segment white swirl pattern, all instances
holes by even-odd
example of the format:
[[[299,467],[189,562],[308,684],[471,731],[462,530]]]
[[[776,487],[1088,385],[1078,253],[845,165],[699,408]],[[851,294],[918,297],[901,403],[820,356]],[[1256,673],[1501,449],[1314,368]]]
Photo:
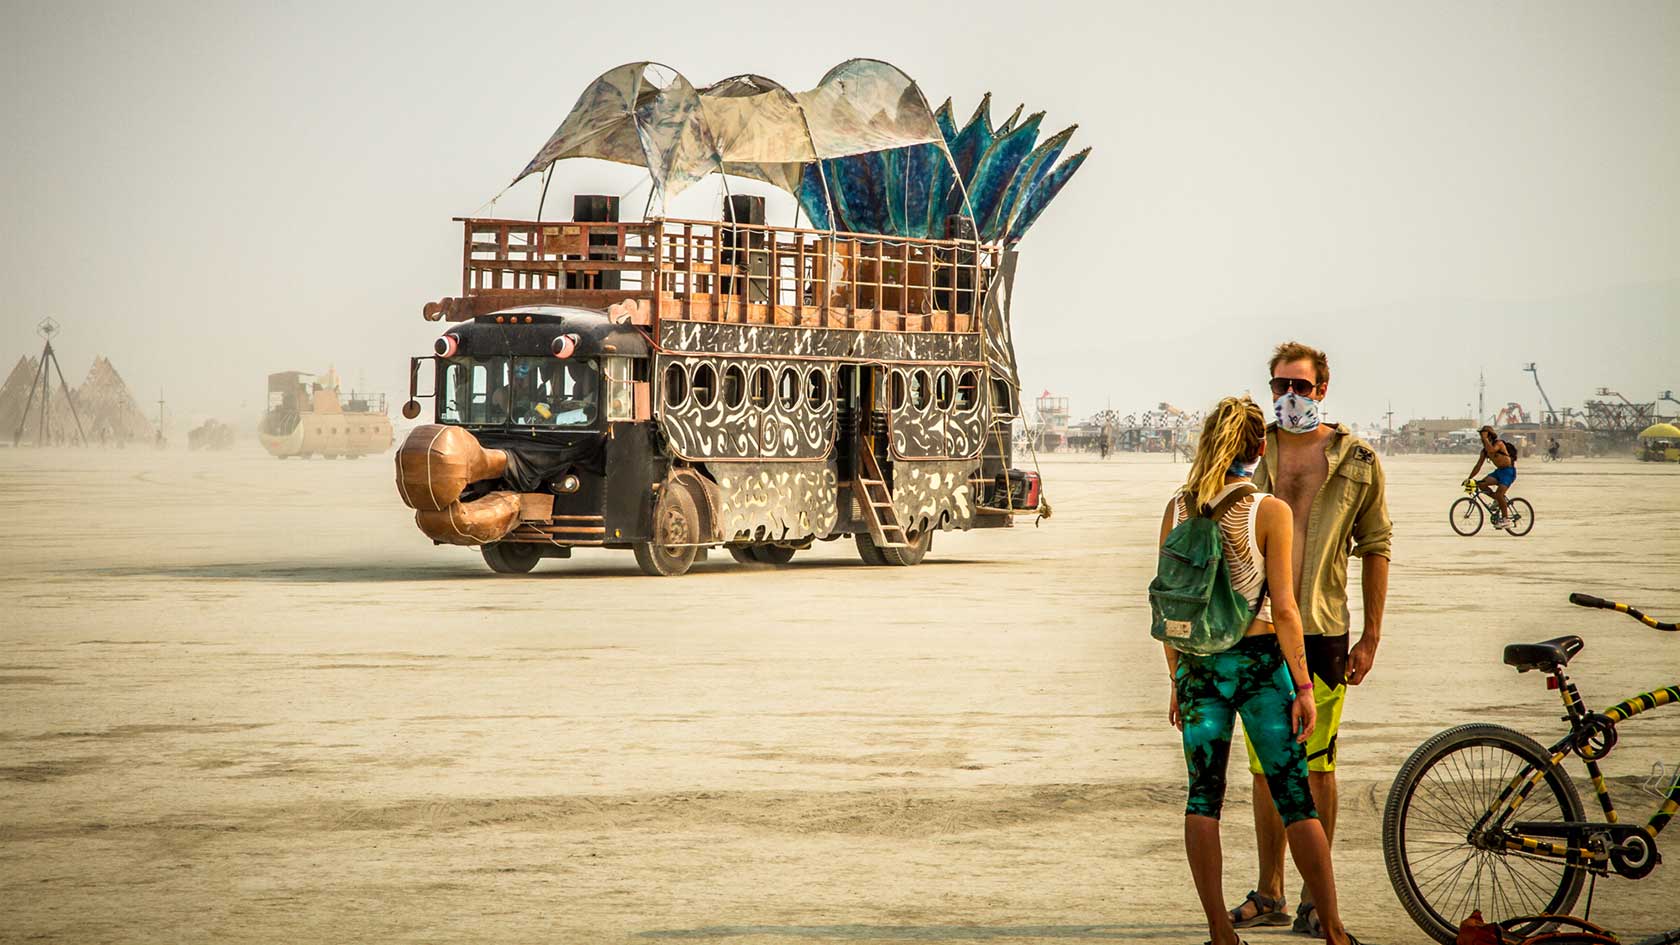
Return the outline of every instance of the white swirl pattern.
[[[660,429],[676,455],[696,462],[711,459],[797,459],[820,460],[829,455],[833,444],[835,416],[833,365],[829,363],[756,358],[698,357],[661,355],[655,359],[654,376],[663,387],[668,367],[679,364],[690,379],[698,366],[709,365],[719,380],[710,403],[702,406],[690,383],[684,383],[685,393],[677,407],[669,406],[662,389],[653,393],[659,407]],[[755,406],[748,390],[743,390],[740,404],[730,407],[721,381],[730,365],[739,367],[749,382],[757,368],[769,369],[772,387],[768,404]],[[794,370],[798,395],[792,408],[784,404],[778,389],[784,370]],[[815,405],[809,395],[809,373],[814,370],[822,372],[824,397]]]
[[[838,516],[837,494],[838,479],[834,461],[824,462],[750,463],[722,463],[709,467],[718,484],[720,531],[725,539],[746,538],[759,541],[794,540],[825,536],[833,532]]]
[[[907,381],[915,370],[927,371],[930,393],[921,409],[916,407],[913,396],[904,396],[904,402],[891,412],[890,425],[892,451],[895,457],[907,460],[916,460],[937,458],[972,459],[978,456],[984,444],[987,414],[982,396],[975,396],[970,407],[965,410],[956,405],[941,409],[931,392],[941,371],[949,370],[953,380],[968,368],[942,368],[936,364],[923,368],[904,368]],[[985,373],[976,371],[981,391],[987,389]]]

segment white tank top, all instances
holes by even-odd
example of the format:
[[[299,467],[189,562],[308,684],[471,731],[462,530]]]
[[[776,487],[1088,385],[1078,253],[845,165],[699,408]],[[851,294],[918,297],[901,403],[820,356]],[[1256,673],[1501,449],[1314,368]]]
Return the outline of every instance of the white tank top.
[[[1265,561],[1255,539],[1255,527],[1260,500],[1270,494],[1255,492],[1234,502],[1221,518],[1219,525],[1221,532],[1223,553],[1226,561],[1233,589],[1247,600],[1257,619],[1271,622],[1270,594],[1264,601],[1260,600],[1266,574]],[[1181,494],[1175,497],[1174,524],[1181,523],[1189,517],[1185,495]],[[1228,485],[1217,494],[1208,505],[1215,505],[1243,483]]]

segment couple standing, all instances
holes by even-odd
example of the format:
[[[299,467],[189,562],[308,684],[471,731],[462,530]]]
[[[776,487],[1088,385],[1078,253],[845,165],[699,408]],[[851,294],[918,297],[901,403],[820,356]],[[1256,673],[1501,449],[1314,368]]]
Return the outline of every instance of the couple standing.
[[[1160,541],[1195,513],[1216,520],[1232,592],[1245,598],[1255,616],[1241,639],[1225,651],[1202,657],[1164,647],[1173,689],[1168,718],[1182,731],[1190,782],[1184,835],[1192,873],[1215,945],[1238,943],[1236,928],[1292,923],[1283,896],[1283,852],[1290,849],[1307,888],[1292,922],[1296,931],[1323,936],[1336,945],[1351,942],[1338,913],[1330,854],[1337,807],[1335,771],[1336,740],[1346,686],[1361,684],[1373,666],[1386,594],[1392,528],[1386,509],[1384,476],[1374,452],[1343,424],[1324,424],[1319,412],[1330,381],[1328,359],[1319,350],[1290,341],[1276,348],[1269,364],[1276,422],[1268,425],[1260,408],[1247,397],[1223,399],[1205,421],[1187,483],[1167,506]],[[1218,825],[1234,715],[1241,714],[1254,786],[1254,811],[1260,863],[1259,886],[1234,910],[1223,903]],[[1361,558],[1364,626],[1358,643],[1348,646],[1347,565],[1349,555]]]

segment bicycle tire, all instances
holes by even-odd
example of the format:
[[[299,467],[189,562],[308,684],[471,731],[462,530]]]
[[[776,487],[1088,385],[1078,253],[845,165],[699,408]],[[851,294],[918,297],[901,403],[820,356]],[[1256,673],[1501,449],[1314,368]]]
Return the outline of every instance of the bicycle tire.
[[[1519,811],[1524,820],[1584,821],[1584,808],[1572,780],[1561,767],[1546,768],[1550,756],[1534,739],[1504,726],[1476,722],[1440,732],[1422,743],[1400,768],[1385,803],[1382,825],[1383,852],[1389,879],[1401,903],[1418,927],[1444,945],[1455,945],[1459,923],[1478,907],[1490,923],[1505,917],[1545,913],[1566,914],[1577,900],[1585,879],[1585,870],[1556,861],[1475,848],[1468,841],[1468,829],[1526,763],[1548,771]],[[1467,868],[1476,868],[1462,894],[1457,886]],[[1538,921],[1517,933],[1530,936],[1547,925]],[[1465,852],[1461,860],[1450,859],[1459,848]],[[1423,867],[1438,871],[1419,876]]]
[[[1480,504],[1473,497],[1465,496],[1454,502],[1449,511],[1449,523],[1457,534],[1467,537],[1474,535],[1481,529],[1485,517]],[[1460,506],[1466,506],[1461,513]]]
[[[1532,529],[1534,522],[1534,513],[1532,505],[1524,498],[1509,498],[1507,504],[1511,525],[1505,530],[1511,535],[1521,537],[1529,533]]]

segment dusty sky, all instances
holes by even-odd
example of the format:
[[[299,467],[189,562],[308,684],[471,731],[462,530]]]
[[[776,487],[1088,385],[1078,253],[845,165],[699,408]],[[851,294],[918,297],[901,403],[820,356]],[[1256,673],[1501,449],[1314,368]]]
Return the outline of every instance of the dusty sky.
[[[830,65],[855,55],[889,59],[917,78],[935,104],[950,94],[963,117],[991,89],[999,121],[1019,102],[1048,111],[1047,130],[1075,122],[1094,155],[1024,243],[1015,319],[1026,387],[1071,395],[1075,414],[1206,403],[1223,393],[1263,387],[1268,346],[1291,336],[1328,348],[1335,373],[1329,413],[1356,421],[1463,413],[1485,368],[1488,405],[1538,400],[1521,364],[1536,360],[1555,405],[1577,404],[1604,385],[1643,401],[1680,382],[1680,3],[1315,4],[997,3],[867,5],[870,14],[819,20],[817,4],[113,4],[5,2],[2,23],[0,271],[8,297],[0,324],[3,367],[40,348],[32,326],[49,313],[66,325],[58,347],[74,383],[97,352],[110,356],[144,402],[163,389],[181,424],[209,416],[254,421],[267,371],[338,367],[348,380],[401,396],[408,355],[424,353],[438,328],[419,319],[422,302],[458,292],[460,230],[449,218],[480,209],[533,154],[593,76],[625,60],[658,59],[700,83],[747,71],[808,89]],[[563,191],[632,190],[634,170],[583,168],[557,179],[550,206]],[[535,205],[534,181],[510,192],[495,209],[510,216]],[[703,184],[678,211],[712,214],[717,189]]]

